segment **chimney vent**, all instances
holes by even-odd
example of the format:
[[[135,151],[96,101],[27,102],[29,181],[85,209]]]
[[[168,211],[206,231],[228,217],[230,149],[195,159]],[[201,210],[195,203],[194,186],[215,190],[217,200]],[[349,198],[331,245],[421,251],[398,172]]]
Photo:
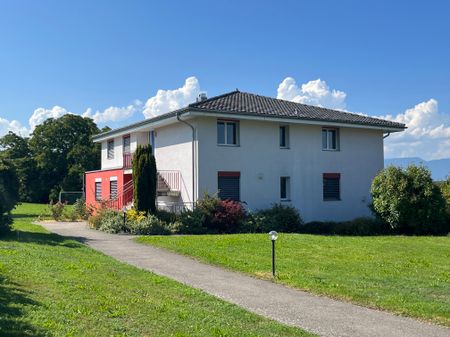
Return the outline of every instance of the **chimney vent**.
[[[198,95],[196,102],[197,100],[197,102],[201,102],[207,100],[207,96],[206,92],[200,92]]]

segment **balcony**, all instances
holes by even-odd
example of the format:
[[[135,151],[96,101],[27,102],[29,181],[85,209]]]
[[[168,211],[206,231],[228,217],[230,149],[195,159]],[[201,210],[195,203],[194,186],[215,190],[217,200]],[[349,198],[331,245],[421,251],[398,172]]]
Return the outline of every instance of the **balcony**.
[[[123,156],[123,168],[126,169],[131,169],[132,167],[132,156],[134,156],[130,153],[124,153]]]

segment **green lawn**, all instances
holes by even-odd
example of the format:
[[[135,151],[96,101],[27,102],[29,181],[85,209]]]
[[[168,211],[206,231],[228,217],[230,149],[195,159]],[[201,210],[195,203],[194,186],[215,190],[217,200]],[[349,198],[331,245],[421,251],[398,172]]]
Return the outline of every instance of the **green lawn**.
[[[119,262],[72,240],[48,233],[40,226],[34,225],[30,222],[46,208],[41,205],[22,204],[15,211],[14,233],[0,239],[0,336],[311,336],[306,333],[258,316],[187,286]]]
[[[366,237],[319,236],[295,234],[281,234],[277,242],[277,282],[312,292],[350,301],[366,306],[378,308],[450,326],[450,237],[404,237],[400,236]],[[263,278],[271,278],[271,244],[266,234],[243,234],[241,235],[221,235],[152,237],[137,238],[139,242],[150,244],[192,256],[206,262],[223,266]]]

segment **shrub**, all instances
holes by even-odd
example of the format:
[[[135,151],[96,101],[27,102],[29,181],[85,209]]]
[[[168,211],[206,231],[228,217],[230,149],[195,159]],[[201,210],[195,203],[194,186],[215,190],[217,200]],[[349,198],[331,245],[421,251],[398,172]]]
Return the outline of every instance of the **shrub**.
[[[77,218],[85,220],[88,218],[89,214],[88,210],[86,206],[86,201],[84,197],[83,197],[76,200],[73,206],[74,213],[76,214]]]
[[[65,206],[65,204],[60,202],[53,203],[53,201],[50,201],[49,208],[51,216],[54,220],[59,221],[62,219],[63,214]]]
[[[283,232],[294,232],[298,231],[303,222],[300,215],[298,211],[295,207],[287,205],[279,204],[275,204],[270,208],[266,209],[257,211],[252,217],[251,221],[254,222],[253,226],[256,231],[263,232],[267,232],[273,230]]]
[[[166,235],[171,234],[171,232],[168,225],[157,218],[155,215],[150,214],[145,217],[139,221],[134,220],[130,221],[127,221],[127,227],[131,234],[140,235]]]
[[[174,223],[178,221],[179,220],[179,216],[175,213],[164,210],[157,210],[156,215],[160,220],[169,224],[170,223]]]
[[[110,209],[109,210],[105,210],[99,214],[101,214],[100,220],[99,218],[100,226],[97,228],[100,230],[109,233],[118,233],[127,231],[127,227],[124,227],[123,219],[123,215],[117,211]]]
[[[449,231],[446,224],[445,201],[439,189],[432,181],[430,171],[424,167],[412,165],[404,169],[391,166],[381,171],[373,180],[371,190],[373,202],[372,207],[377,216],[391,226],[397,233],[410,234],[441,234]]]
[[[116,216],[121,218],[120,222],[123,227],[123,215],[117,211],[111,209],[105,208],[98,208],[100,209],[96,209],[94,213],[90,216],[89,215],[88,222],[89,226],[94,229],[101,229],[103,222],[104,219],[107,219],[112,218]]]
[[[74,207],[66,206],[68,207],[64,207],[62,217],[65,220],[73,221],[77,221],[80,218],[77,213]]]
[[[246,211],[240,203],[232,200],[220,200],[217,204],[213,214],[212,215],[212,219],[210,223],[210,228],[208,228],[210,232],[221,233],[236,233],[243,223],[244,223],[247,216]]]
[[[355,235],[359,236],[380,235],[388,234],[391,232],[390,227],[378,219],[361,217],[350,221],[338,222],[324,222],[316,221],[307,223],[299,227],[299,233],[309,234],[332,235]]]
[[[203,211],[196,208],[193,210],[187,210],[181,213],[179,222],[176,222],[172,227],[173,233],[184,234],[203,234],[207,232],[207,228],[204,227],[205,219],[205,215]]]
[[[134,209],[129,209],[131,210],[128,210],[126,215],[127,219],[127,221],[139,222],[145,219],[146,217],[145,212],[141,211],[138,211]]]

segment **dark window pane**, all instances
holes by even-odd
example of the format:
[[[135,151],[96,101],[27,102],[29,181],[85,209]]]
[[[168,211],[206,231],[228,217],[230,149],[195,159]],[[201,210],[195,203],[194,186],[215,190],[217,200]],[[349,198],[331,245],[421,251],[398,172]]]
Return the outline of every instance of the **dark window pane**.
[[[340,200],[340,178],[323,178],[323,199],[326,200]]]
[[[130,153],[130,137],[124,137],[123,140],[123,151],[125,154]]]
[[[227,123],[227,132],[226,130],[227,136],[227,144],[234,145],[238,144],[237,143],[236,138],[236,123]]]
[[[280,198],[283,199],[287,199],[287,178],[285,177],[281,177],[280,180]]]
[[[225,126],[224,122],[218,122],[217,125],[217,143],[220,144],[225,144]]]
[[[223,200],[227,200],[227,199],[231,200],[240,201],[240,177],[222,177],[218,176],[218,182],[219,198]]]
[[[331,144],[330,145],[330,149],[335,149],[337,148],[336,143],[336,130],[330,130],[329,133],[330,140]]]
[[[327,149],[328,148],[327,139],[327,130],[322,130],[322,147],[323,149]]]
[[[280,129],[280,147],[286,147],[286,128],[285,126],[281,126]]]

